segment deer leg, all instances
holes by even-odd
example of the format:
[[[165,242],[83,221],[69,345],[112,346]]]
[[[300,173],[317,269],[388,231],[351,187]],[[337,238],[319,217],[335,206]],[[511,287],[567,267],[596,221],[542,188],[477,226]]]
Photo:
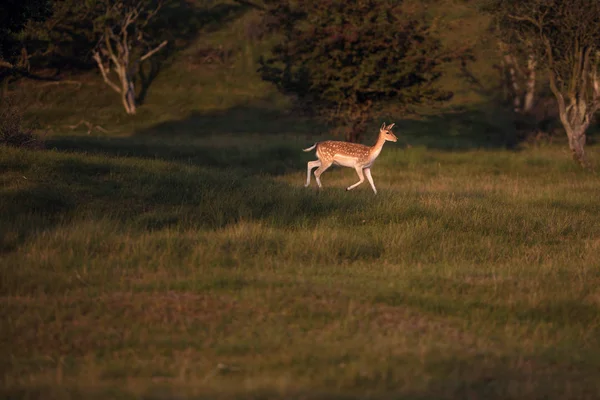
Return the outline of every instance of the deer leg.
[[[359,182],[356,183],[350,186],[346,189],[347,191],[351,190],[364,182],[364,178],[363,171],[362,167],[356,166],[355,169],[359,177]]]
[[[317,161],[312,161],[308,162],[307,167],[307,180],[305,186],[306,187],[308,187],[310,184],[311,172],[315,167],[317,167],[321,166],[321,161],[319,160],[315,160]]]
[[[327,163],[325,163],[321,162],[321,164],[318,169],[314,172],[315,177],[319,188],[322,188],[322,185],[320,179],[321,174],[331,166],[333,162],[331,161]]]
[[[377,190],[374,184],[373,179],[371,175],[371,169],[369,168],[365,168],[364,171],[364,173],[368,180],[375,194],[377,194]]]

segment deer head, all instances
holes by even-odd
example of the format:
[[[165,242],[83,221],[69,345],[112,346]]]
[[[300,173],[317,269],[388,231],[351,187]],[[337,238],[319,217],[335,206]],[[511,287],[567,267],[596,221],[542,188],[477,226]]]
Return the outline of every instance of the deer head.
[[[380,137],[382,134],[386,141],[396,142],[397,138],[392,131],[392,129],[395,124],[395,123],[386,126],[385,121],[380,128]]]

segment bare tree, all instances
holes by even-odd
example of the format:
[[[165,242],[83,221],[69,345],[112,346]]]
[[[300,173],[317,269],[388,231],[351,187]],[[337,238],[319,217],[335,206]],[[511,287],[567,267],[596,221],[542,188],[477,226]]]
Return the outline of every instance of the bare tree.
[[[504,79],[503,84],[505,88],[506,95],[512,103],[514,112],[521,115],[525,115],[531,112],[536,99],[536,80],[537,58],[534,52],[515,48],[502,41],[499,41],[499,46],[502,57],[500,65]]]
[[[574,159],[584,166],[588,165],[585,149],[586,139],[586,132],[595,114],[600,108],[600,2],[596,0],[492,0],[490,8],[497,17],[503,30],[514,35],[522,41],[531,41],[533,54],[547,66],[550,87],[557,101],[560,119],[568,137],[570,146]]]
[[[160,10],[162,2],[155,3],[151,8],[152,2],[145,0],[123,0],[115,1],[106,0],[106,13],[104,18],[99,19],[99,23],[104,24],[102,35],[92,54],[106,84],[121,95],[123,106],[128,114],[136,114],[136,95],[134,81],[134,75],[140,64],[154,55],[167,45],[166,39],[158,44],[146,36],[145,29],[151,20]],[[118,78],[117,84],[110,77],[111,68],[113,68]]]

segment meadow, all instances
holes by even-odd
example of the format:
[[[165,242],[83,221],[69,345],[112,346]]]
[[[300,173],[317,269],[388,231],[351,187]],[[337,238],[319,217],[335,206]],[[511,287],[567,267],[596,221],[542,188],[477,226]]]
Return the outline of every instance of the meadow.
[[[22,104],[28,122],[45,135],[43,151],[0,147],[0,397],[14,399],[399,399],[600,399],[600,179],[597,172],[582,169],[571,160],[562,136],[531,144],[516,141],[511,120],[450,72],[444,82],[456,93],[451,106],[412,119],[400,113],[375,120],[363,143],[372,144],[381,122],[394,123],[399,142],[386,144],[372,171],[379,193],[375,196],[367,182],[348,193],[344,189],[357,180],[354,170],[331,168],[322,177],[324,189],[305,188],[306,164],[315,154],[301,152],[316,141],[331,138],[323,126],[290,110],[289,103],[256,75],[256,59],[270,43],[245,41],[248,24],[257,16],[227,2],[232,17],[208,30],[162,66],[136,116],[125,116],[115,94],[105,89],[99,75],[92,71],[71,78],[80,84],[53,84],[19,81],[6,89]],[[462,2],[442,2],[460,18],[454,40],[467,30],[485,29],[485,22],[468,14]],[[197,63],[204,48],[222,45],[231,50],[231,59],[218,65]],[[597,127],[590,129],[589,157],[598,168]],[[496,78],[490,65],[475,68],[484,83]],[[71,127],[83,119],[104,130]],[[479,65],[492,59],[479,49]]]
[[[219,135],[200,138],[56,138],[48,141],[49,150],[1,149],[1,276],[3,380],[1,396],[8,398],[388,398],[445,399],[597,398],[600,393],[600,310],[600,212],[598,175],[581,170],[556,145],[513,152],[500,149],[449,151],[387,144],[372,173],[380,193],[375,197],[366,183],[350,193],[343,189],[357,179],[350,169],[333,169],[323,174],[324,191],[303,187],[306,163],[312,156],[301,151],[308,138],[290,134],[259,141],[251,136]]]

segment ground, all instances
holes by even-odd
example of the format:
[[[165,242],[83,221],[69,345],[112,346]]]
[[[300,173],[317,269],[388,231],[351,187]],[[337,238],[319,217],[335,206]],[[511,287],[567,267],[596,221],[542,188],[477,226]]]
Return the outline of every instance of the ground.
[[[315,157],[301,149],[330,135],[317,122],[290,112],[286,100],[256,78],[240,79],[252,66],[261,43],[237,49],[230,68],[194,65],[188,58],[207,43],[239,43],[219,36],[243,37],[247,14],[226,30],[216,30],[187,49],[157,76],[135,118],[126,116],[114,96],[93,73],[78,78],[83,86],[21,83],[10,88],[27,106],[27,117],[45,136],[46,150],[0,148],[0,351],[3,355],[0,396],[7,398],[129,398],[162,399],[186,398],[423,399],[594,399],[600,397],[600,204],[600,181],[596,173],[580,169],[570,158],[565,142],[516,143],[502,112],[471,97],[418,118],[396,115],[385,116],[386,123],[394,122],[399,142],[386,144],[372,171],[379,195],[365,183],[349,193],[344,189],[357,179],[352,169],[331,168],[322,177],[324,189],[304,188],[306,163]],[[103,126],[108,132],[68,128],[82,118]],[[372,143],[382,120],[376,120],[364,143]],[[590,159],[598,160],[598,147],[590,145]]]

